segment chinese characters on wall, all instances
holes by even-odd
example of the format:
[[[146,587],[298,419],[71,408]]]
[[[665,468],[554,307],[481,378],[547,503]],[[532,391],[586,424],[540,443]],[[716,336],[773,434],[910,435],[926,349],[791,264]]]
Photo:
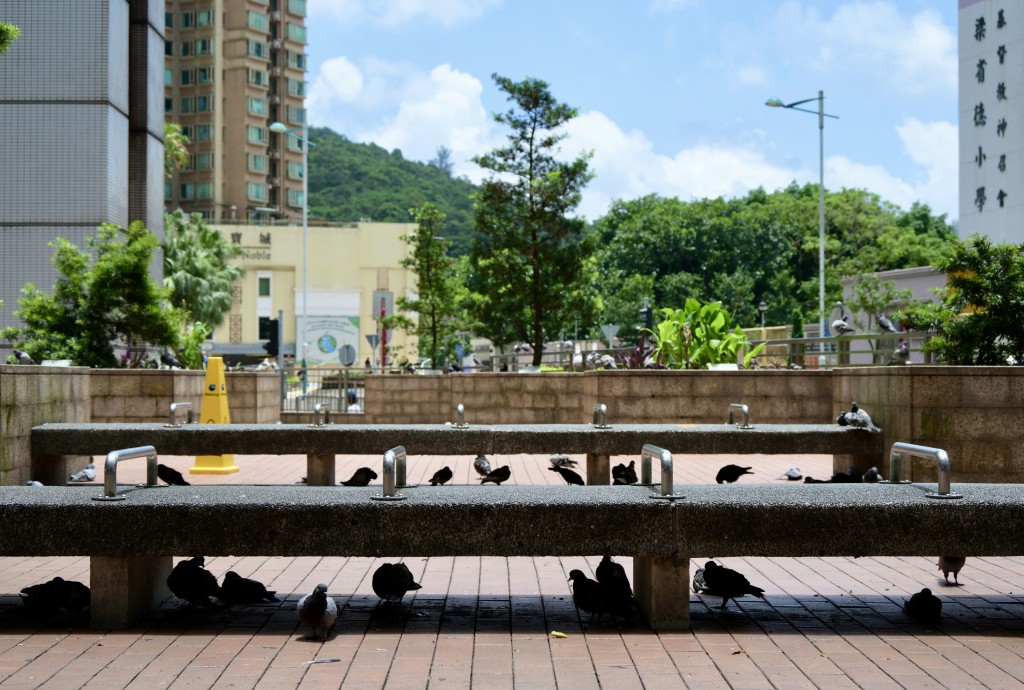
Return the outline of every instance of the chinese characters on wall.
[[[995,53],[1000,65],[1005,64],[1007,49],[999,30],[1004,28],[1007,24],[1003,9],[998,9],[996,17],[993,42],[998,44]],[[974,39],[980,43],[988,41],[988,25],[984,16],[980,16],[975,19],[974,28]],[[975,127],[986,127],[988,122],[986,111],[985,100],[980,100],[974,107],[973,123]],[[985,186],[978,186],[976,190],[974,203],[979,213],[983,211],[988,198]],[[975,77],[978,84],[985,84],[988,60],[981,58],[976,63]],[[999,81],[991,92],[997,103],[1008,100],[1006,82]],[[996,123],[996,135],[1004,140],[1008,124],[1005,117],[1000,117]],[[974,160],[980,170],[989,158],[980,144]],[[1007,153],[999,153],[996,167],[1001,174],[1005,173],[1007,162]],[[1001,187],[995,197],[1000,207],[1004,207],[1005,201],[1008,195]]]

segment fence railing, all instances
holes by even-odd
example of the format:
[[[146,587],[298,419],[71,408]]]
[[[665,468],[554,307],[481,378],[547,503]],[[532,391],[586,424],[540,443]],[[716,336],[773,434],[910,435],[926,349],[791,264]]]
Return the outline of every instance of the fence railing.
[[[365,390],[364,381],[365,373],[361,370],[355,370],[321,367],[297,367],[291,366],[281,370],[282,382],[282,392],[281,411],[291,411],[312,412],[316,405],[329,405],[332,411],[341,414],[349,412],[361,412],[365,410]]]

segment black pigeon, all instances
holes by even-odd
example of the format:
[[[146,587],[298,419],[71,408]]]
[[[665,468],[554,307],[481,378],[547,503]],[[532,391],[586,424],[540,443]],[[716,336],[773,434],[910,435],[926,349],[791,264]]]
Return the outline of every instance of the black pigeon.
[[[863,483],[877,483],[881,480],[881,476],[877,467],[874,466],[864,473],[863,478]]]
[[[25,587],[20,592],[24,606],[33,614],[48,616],[54,614],[61,604],[57,583],[53,580],[47,582]]]
[[[385,563],[376,569],[372,578],[372,587],[377,596],[386,602],[400,602],[406,593],[410,591],[421,589],[421,585],[416,583],[410,569],[403,563]]]
[[[341,482],[340,485],[356,487],[364,487],[369,485],[370,481],[376,479],[378,475],[371,469],[366,467],[362,467],[357,469],[349,480]]]
[[[481,479],[481,484],[483,483],[492,482],[498,485],[510,478],[511,474],[510,468],[508,465],[497,468]]]
[[[327,585],[322,583],[317,585],[313,592],[302,597],[297,604],[297,610],[299,619],[302,624],[309,625],[312,629],[312,637],[316,638],[318,628],[323,630],[321,641],[326,642],[338,619],[338,607],[333,598],[327,595]]]
[[[638,482],[638,478],[635,469],[635,461],[631,461],[628,466],[620,463],[612,468],[612,472],[613,484],[618,485],[623,485],[634,484]]]
[[[32,357],[26,352],[22,351],[18,349],[13,349],[13,353],[19,365],[32,365],[36,364]]]
[[[161,463],[157,465],[157,477],[168,485],[189,486],[190,484],[183,476],[180,472]]]
[[[451,480],[453,476],[452,470],[447,466],[446,466],[434,473],[430,480],[431,486],[442,485]]]
[[[277,591],[268,591],[264,584],[252,579],[242,577],[233,571],[228,571],[224,576],[219,597],[221,599],[229,604],[235,605],[256,604],[264,601],[271,602],[277,602],[281,601],[275,596]]]
[[[221,592],[215,576],[203,567],[206,560],[201,556],[181,561],[173,569],[167,579],[167,584],[172,593],[179,598],[200,606],[213,606],[210,597],[220,597]]]
[[[900,344],[898,349],[894,351],[889,360],[888,365],[904,365],[909,363],[909,347],[907,341]]]
[[[585,483],[581,476],[573,470],[560,466],[553,466],[548,468],[551,471],[559,473],[564,480],[570,485],[578,485],[583,486]]]
[[[938,569],[943,572],[946,583],[948,586],[948,576],[951,571],[954,575],[954,579],[958,586],[958,573],[966,563],[966,558],[962,556],[941,556],[938,561]]]
[[[169,367],[174,368],[185,369],[184,365],[175,357],[167,352],[165,352],[160,355],[160,361]]]
[[[624,567],[620,564],[613,561],[610,556],[605,555],[595,571],[596,576],[601,589],[605,609],[609,614],[627,619],[632,617],[636,605],[633,593]]]
[[[577,466],[577,461],[569,456],[564,454],[553,454],[549,456],[549,460],[552,466],[561,467],[567,467],[571,468]]]
[[[734,570],[719,565],[713,561],[707,561],[703,573],[706,586],[722,597],[722,605],[718,608],[725,608],[728,600],[733,599],[749,594],[764,599],[762,588],[751,585],[745,576]]]
[[[716,481],[718,484],[727,483],[735,483],[742,475],[749,474],[753,474],[750,467],[741,467],[733,464],[729,464],[721,468],[716,475]]]
[[[482,477],[486,477],[491,471],[490,463],[487,457],[482,452],[474,459],[473,466],[476,472]]]
[[[54,584],[56,596],[61,607],[74,614],[80,612],[82,608],[90,606],[91,602],[91,592],[88,586],[80,582],[74,581],[68,581],[56,576],[50,583]]]
[[[911,596],[912,597],[904,602],[904,611],[912,618],[920,622],[933,624],[938,623],[941,616],[941,612],[942,604],[940,599],[933,594],[929,588],[924,588],[919,592]]]
[[[884,314],[880,314],[878,318],[878,322],[880,329],[884,332],[893,333],[897,333],[898,330],[891,320],[886,316]]]
[[[582,571],[575,569],[570,571],[569,579],[572,583],[571,591],[574,604],[578,611],[582,611],[590,614],[590,620],[593,621],[594,617],[605,613],[605,609],[601,586],[597,581],[589,579]]]

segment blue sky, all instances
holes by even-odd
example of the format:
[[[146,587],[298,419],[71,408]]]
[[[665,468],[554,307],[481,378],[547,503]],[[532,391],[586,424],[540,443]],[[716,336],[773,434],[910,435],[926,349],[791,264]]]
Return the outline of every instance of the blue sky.
[[[653,193],[685,199],[741,196],[758,185],[771,192],[794,181],[817,182],[819,165],[817,115],[764,106],[772,96],[789,103],[825,93],[825,110],[840,117],[825,121],[825,186],[866,188],[905,209],[919,200],[953,220],[958,217],[957,68],[956,3],[949,0],[828,1],[704,0],[312,0],[308,3],[309,124],[329,127],[353,140],[401,150],[406,158],[428,162],[442,145],[452,150],[456,173],[479,182],[483,172],[467,159],[501,144],[508,131],[494,123],[490,115],[509,106],[491,78],[494,72],[518,81],[528,76],[547,81],[555,98],[580,110],[562,147],[567,156],[591,149],[595,178],[588,187],[579,211],[592,221],[605,214],[611,201]]]

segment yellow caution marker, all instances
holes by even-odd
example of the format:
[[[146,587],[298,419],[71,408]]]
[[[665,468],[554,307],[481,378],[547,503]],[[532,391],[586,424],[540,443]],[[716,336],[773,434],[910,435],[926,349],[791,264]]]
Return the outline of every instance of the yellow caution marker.
[[[230,424],[230,418],[223,362],[222,357],[208,357],[202,404],[200,410],[201,424]],[[221,455],[204,455],[196,456],[195,465],[188,471],[192,474],[227,474],[239,472],[240,468],[234,464],[234,454],[223,454]]]

